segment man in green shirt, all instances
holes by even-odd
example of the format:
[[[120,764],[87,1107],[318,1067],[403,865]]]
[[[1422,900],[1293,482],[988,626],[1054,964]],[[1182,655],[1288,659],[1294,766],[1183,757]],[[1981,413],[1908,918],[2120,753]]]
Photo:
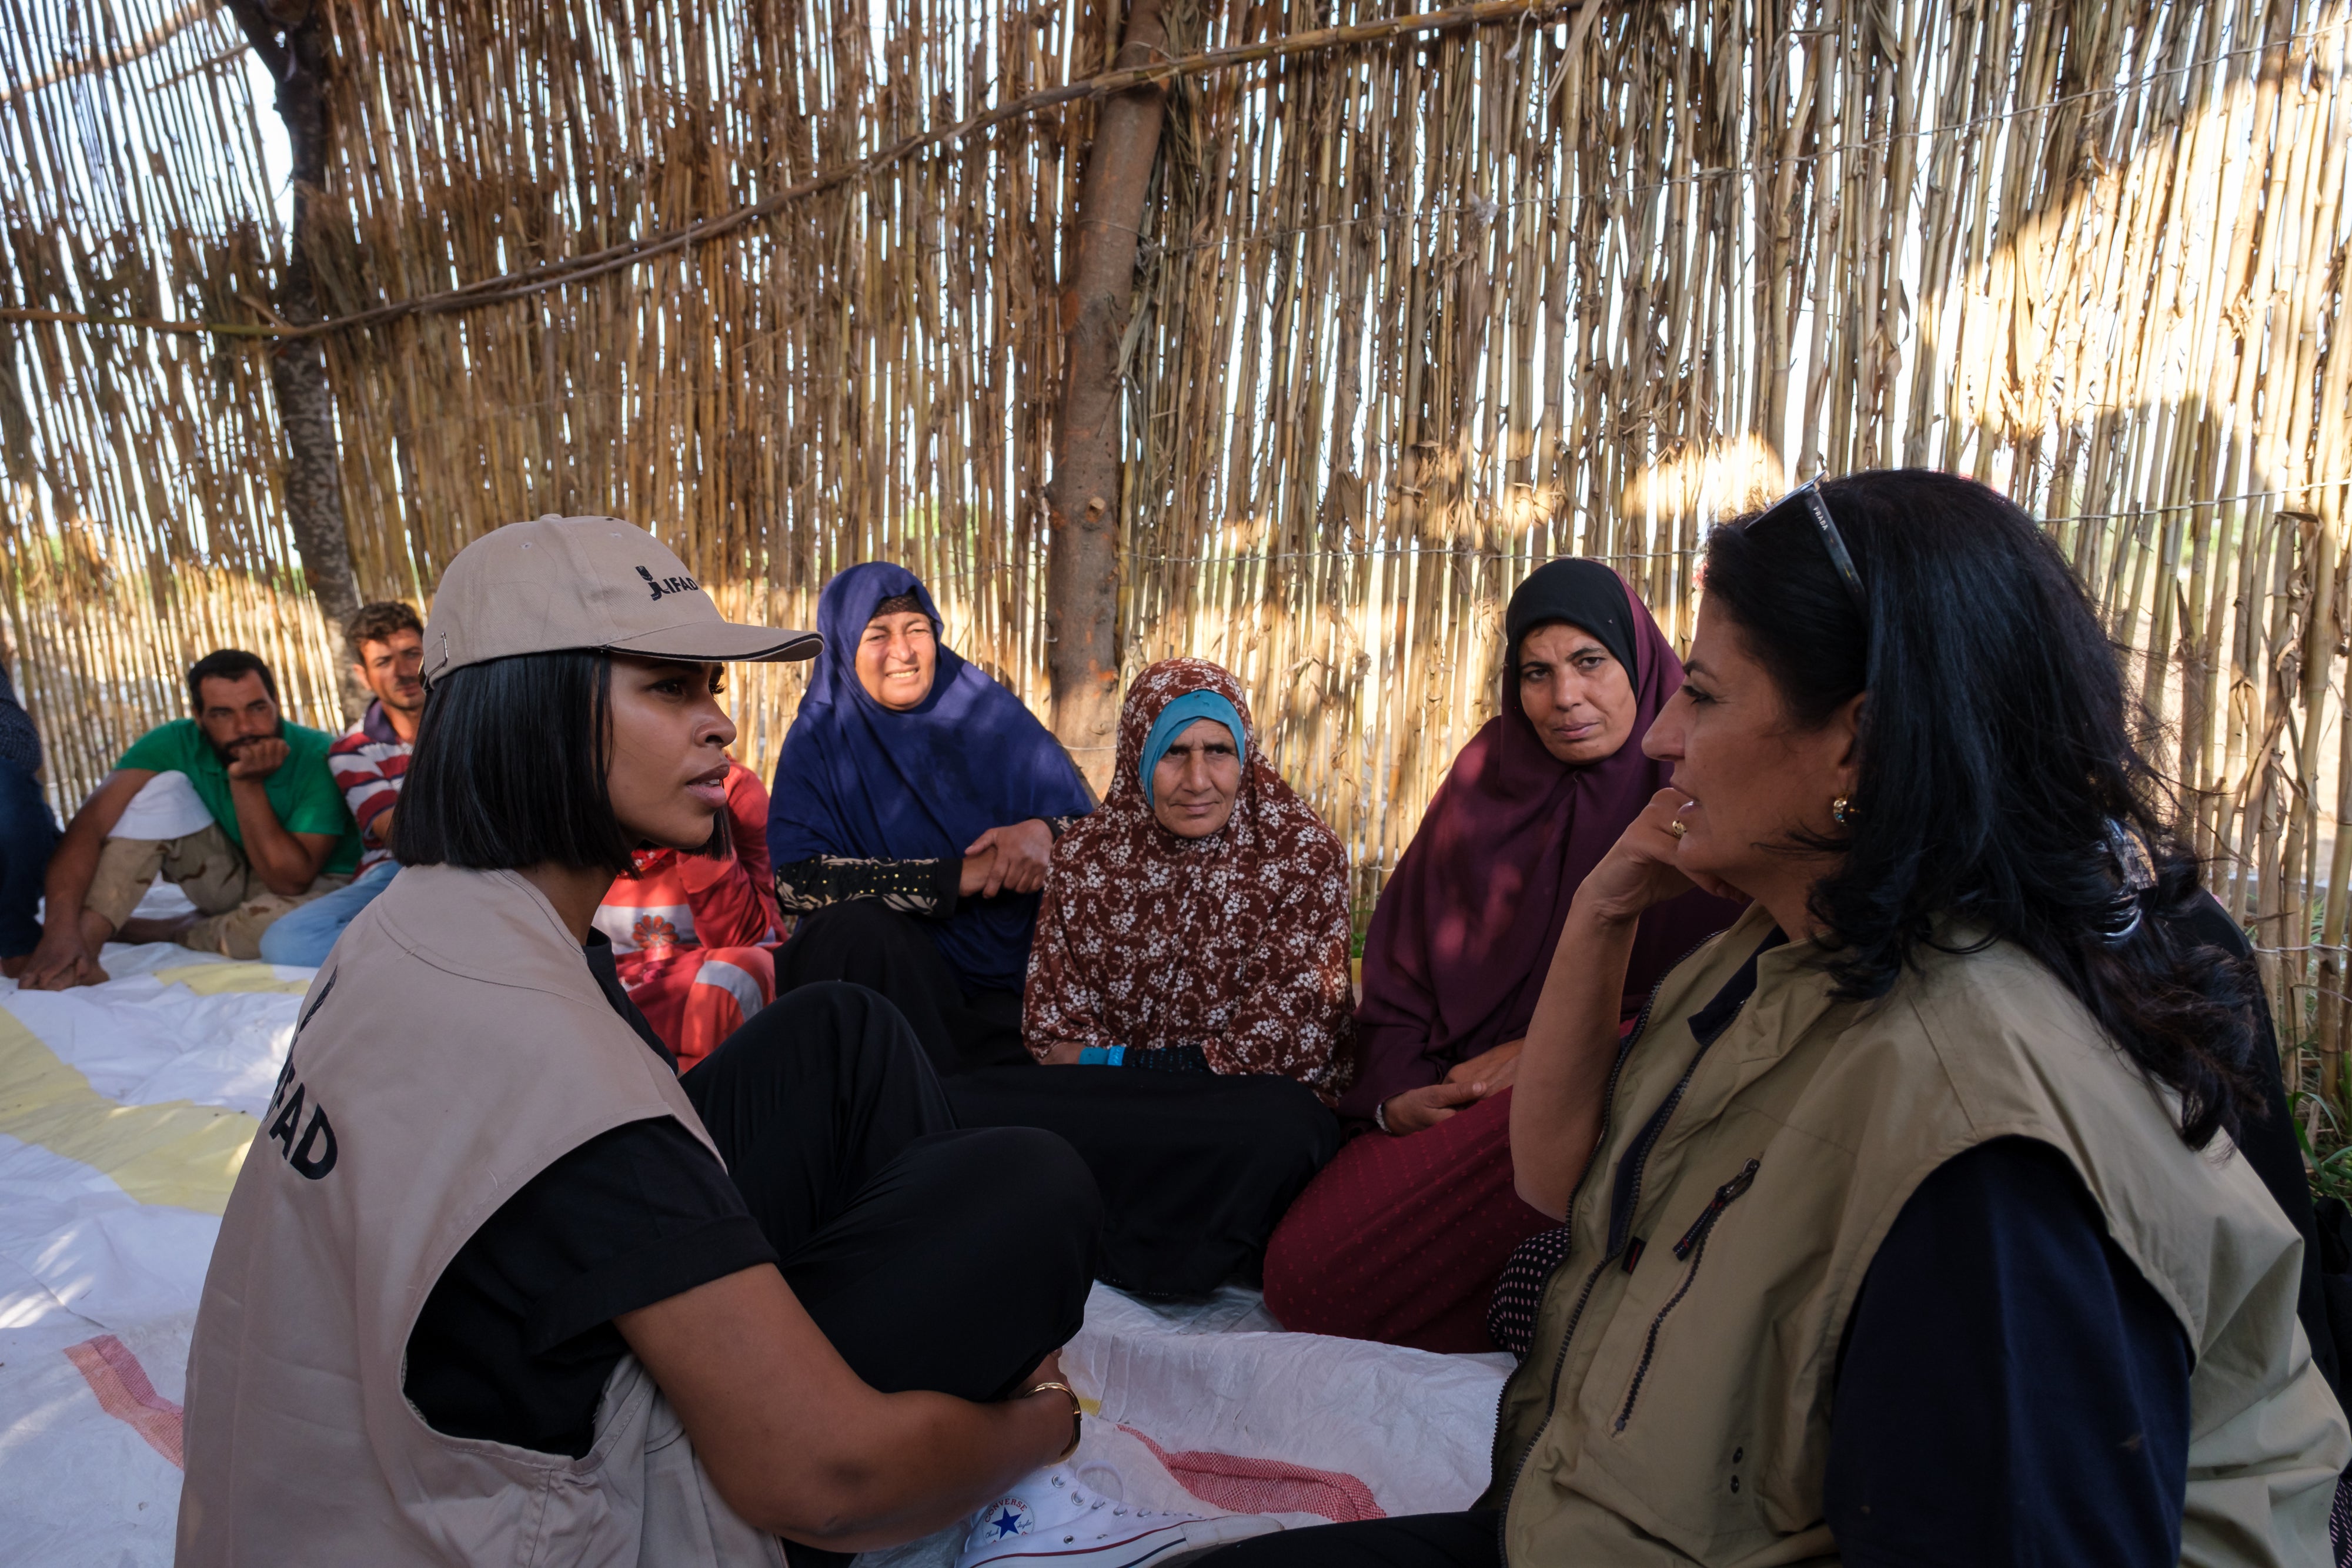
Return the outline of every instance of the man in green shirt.
[[[186,680],[194,717],[169,722],[137,740],[70,821],[48,865],[43,934],[20,978],[28,989],[61,989],[107,979],[97,956],[107,939],[168,940],[235,957],[256,958],[261,932],[286,912],[351,882],[360,853],[360,836],[326,763],[331,736],[281,720],[273,674],[262,659],[243,651],[223,649],[192,665]],[[180,886],[196,906],[196,915],[175,922],[133,920],[132,913],[158,873]]]

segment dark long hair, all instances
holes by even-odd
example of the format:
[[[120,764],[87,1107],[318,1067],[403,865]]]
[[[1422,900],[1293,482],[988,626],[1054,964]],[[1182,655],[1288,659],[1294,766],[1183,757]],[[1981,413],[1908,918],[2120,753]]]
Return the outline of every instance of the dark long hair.
[[[404,864],[449,864],[478,869],[512,869],[548,862],[628,873],[632,850],[611,803],[607,775],[611,712],[611,659],[593,650],[515,655],[460,668],[432,681],[414,750],[394,815],[394,852]]]
[[[1705,593],[1767,669],[1797,723],[1815,727],[1864,691],[1851,821],[1834,837],[1791,847],[1842,851],[1844,862],[1811,893],[1840,996],[1883,997],[1946,920],[1961,920],[2024,948],[2051,968],[2138,1068],[2179,1092],[2180,1136],[2198,1149],[2263,1105],[2252,1071],[2251,967],[2191,936],[2187,916],[2203,896],[2198,862],[2171,830],[2172,800],[2143,747],[2152,722],[2125,690],[2117,658],[2083,589],[2052,541],[2021,509],[1987,486],[1953,476],[1916,469],[1864,472],[1820,486],[1866,589],[1868,622],[1844,590],[1813,523],[1794,507],[1714,529],[1707,543]],[[2143,840],[2156,877],[2128,936],[2110,937],[2131,912],[2107,824],[2119,821]]]

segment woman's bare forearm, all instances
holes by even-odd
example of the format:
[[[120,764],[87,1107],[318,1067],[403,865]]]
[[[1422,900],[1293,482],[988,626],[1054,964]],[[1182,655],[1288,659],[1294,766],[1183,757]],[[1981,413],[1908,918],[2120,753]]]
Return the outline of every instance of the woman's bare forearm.
[[[1067,1448],[1073,1430],[1069,1397],[1055,1392],[982,1405],[931,1392],[880,1393],[857,1377],[811,1320],[773,1266],[762,1263],[619,1316],[614,1322],[676,1410],[719,1492],[745,1521],[778,1535],[826,1549],[854,1551],[901,1544],[961,1518]]]
[[[1619,1043],[1621,1003],[1638,921],[1601,919],[1579,898],[1570,907],[1518,1061],[1510,1114],[1510,1141],[1517,1191],[1524,1201],[1552,1218],[1565,1218],[1570,1196],[1592,1156],[1600,1134],[1603,1094]]]
[[[829,1551],[856,1552],[896,1547],[958,1521],[1003,1493],[1013,1482],[1050,1461],[1067,1446],[1073,1424],[1066,1397],[1055,1392],[984,1406],[927,1391],[882,1396],[887,1403],[856,1457],[837,1457],[822,1480],[777,1511],[779,1533]]]

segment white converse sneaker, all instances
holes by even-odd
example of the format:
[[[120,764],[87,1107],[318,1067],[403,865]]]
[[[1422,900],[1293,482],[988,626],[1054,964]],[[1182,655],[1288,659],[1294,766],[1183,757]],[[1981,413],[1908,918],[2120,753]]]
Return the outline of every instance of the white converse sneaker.
[[[1038,1472],[979,1513],[955,1568],[1022,1563],[1054,1568],[1161,1568],[1223,1544],[1286,1528],[1286,1519],[1268,1515],[1158,1511],[1141,1509],[1097,1494],[1078,1485],[1068,1465],[1057,1465]]]

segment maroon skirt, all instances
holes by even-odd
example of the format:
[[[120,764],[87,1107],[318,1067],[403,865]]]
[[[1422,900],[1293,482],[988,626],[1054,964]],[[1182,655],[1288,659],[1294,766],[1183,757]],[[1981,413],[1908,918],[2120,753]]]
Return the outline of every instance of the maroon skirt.
[[[1450,1353],[1496,1350],[1486,1325],[1488,1306],[1504,1265],[1522,1241],[1556,1225],[1516,1197],[1508,1142],[1510,1092],[1507,1089],[1425,1130],[1398,1138],[1370,1131],[1351,1140],[1294,1202],[1268,1244],[1264,1273],[1265,1304],[1285,1328]]]

